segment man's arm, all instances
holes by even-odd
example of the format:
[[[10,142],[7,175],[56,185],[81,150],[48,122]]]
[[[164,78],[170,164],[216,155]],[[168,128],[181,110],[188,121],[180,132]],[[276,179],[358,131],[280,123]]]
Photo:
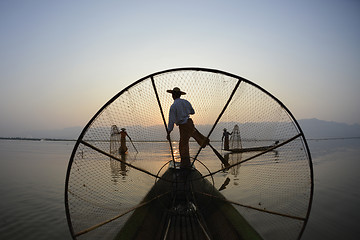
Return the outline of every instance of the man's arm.
[[[169,113],[169,119],[167,129],[167,140],[171,141],[170,140],[170,134],[174,127],[175,121],[175,110],[171,105]]]
[[[195,112],[190,102],[186,100],[188,104],[187,108],[188,107],[189,114],[191,115],[195,114]]]

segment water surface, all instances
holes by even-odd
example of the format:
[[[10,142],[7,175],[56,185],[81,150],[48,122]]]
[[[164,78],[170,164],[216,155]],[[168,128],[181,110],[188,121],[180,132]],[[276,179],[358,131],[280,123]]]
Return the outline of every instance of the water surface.
[[[1,215],[0,220],[0,239],[62,239],[71,239],[66,220],[64,202],[64,189],[66,170],[74,142],[21,141],[20,141],[0,140],[0,193],[2,198],[0,202]],[[358,186],[360,175],[358,171],[360,167],[360,139],[352,139],[348,140],[326,140],[318,141],[312,140],[308,142],[311,150],[314,166],[315,189],[313,203],[309,221],[303,235],[303,239],[358,239],[360,232],[358,225],[360,221],[360,190]],[[115,175],[114,181],[122,181],[123,175]]]

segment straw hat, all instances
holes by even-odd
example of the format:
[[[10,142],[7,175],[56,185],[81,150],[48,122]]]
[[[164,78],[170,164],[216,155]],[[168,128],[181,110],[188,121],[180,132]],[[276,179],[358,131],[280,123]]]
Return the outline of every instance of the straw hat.
[[[186,93],[181,91],[180,88],[176,87],[175,87],[171,90],[167,90],[168,93],[180,93],[181,95],[185,95]]]

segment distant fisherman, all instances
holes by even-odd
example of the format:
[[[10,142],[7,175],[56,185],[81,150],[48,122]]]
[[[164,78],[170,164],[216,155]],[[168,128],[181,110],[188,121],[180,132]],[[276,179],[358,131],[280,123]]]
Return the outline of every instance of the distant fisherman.
[[[170,134],[173,129],[175,124],[179,126],[180,136],[179,148],[181,160],[180,168],[190,168],[191,166],[190,162],[189,145],[189,140],[192,136],[203,149],[209,143],[209,139],[204,136],[196,129],[192,120],[189,116],[194,114],[195,112],[192,106],[189,101],[180,98],[181,95],[185,95],[186,93],[181,91],[177,86],[171,90],[167,90],[167,92],[172,94],[174,101],[170,108],[169,114],[168,131],[167,138],[170,142]]]
[[[233,133],[229,133],[225,127],[223,130],[222,142],[223,140],[224,142],[224,150],[229,150],[229,136]]]
[[[120,147],[119,152],[120,154],[124,154],[126,153],[128,149],[126,145],[126,136],[128,136],[128,135],[125,128],[121,128],[120,135],[121,139],[120,137]]]

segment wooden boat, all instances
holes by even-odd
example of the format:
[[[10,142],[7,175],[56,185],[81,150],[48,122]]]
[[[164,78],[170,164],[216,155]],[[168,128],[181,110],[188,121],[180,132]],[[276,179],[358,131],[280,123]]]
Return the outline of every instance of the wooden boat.
[[[142,203],[148,203],[135,211],[115,238],[117,240],[167,239],[229,239],[253,239],[263,239],[256,231],[225,198],[209,181],[202,177],[201,173],[195,169],[188,170],[184,170],[176,168],[169,168],[158,182],[153,187],[143,200]]]
[[[235,153],[253,152],[262,151],[266,151],[270,149],[273,149],[279,142],[280,141],[276,141],[276,143],[272,145],[266,146],[255,147],[243,148],[239,148],[227,149],[229,150],[223,149],[224,150],[229,151]]]
[[[252,152],[261,151],[265,151],[272,148],[274,146],[264,146],[260,147],[256,147],[246,148],[230,149],[225,151],[229,151],[235,153]]]

